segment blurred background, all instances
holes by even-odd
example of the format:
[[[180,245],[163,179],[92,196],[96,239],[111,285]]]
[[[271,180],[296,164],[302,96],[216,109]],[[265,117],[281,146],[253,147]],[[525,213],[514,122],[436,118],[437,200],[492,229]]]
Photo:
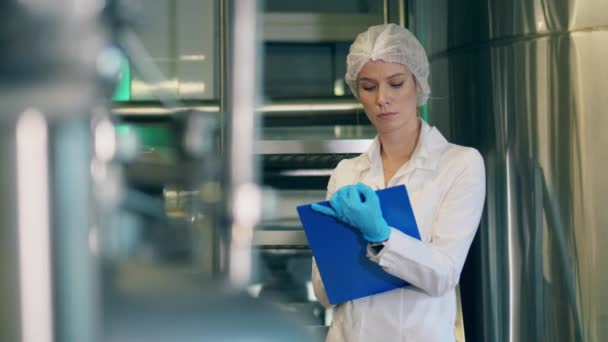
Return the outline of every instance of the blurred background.
[[[466,341],[603,341],[608,340],[608,296],[604,290],[608,216],[602,209],[608,198],[606,137],[608,98],[602,93],[608,82],[608,2],[599,0],[448,1],[388,0],[281,1],[275,0],[4,0],[0,6],[0,296],[0,341],[323,341],[333,315],[315,300],[310,281],[311,252],[294,207],[323,199],[331,171],[341,159],[364,153],[376,133],[344,81],[345,61],[351,41],[371,24],[394,23],[408,27],[426,48],[431,64],[431,98],[419,113],[454,143],[475,147],[483,153],[487,171],[487,202],[480,227],[463,272],[460,285]]]

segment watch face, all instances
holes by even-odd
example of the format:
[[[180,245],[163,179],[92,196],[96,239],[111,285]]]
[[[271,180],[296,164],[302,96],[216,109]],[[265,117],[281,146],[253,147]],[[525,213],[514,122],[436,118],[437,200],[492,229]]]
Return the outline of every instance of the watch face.
[[[377,243],[379,244],[374,244],[370,246],[372,249],[376,254],[380,252],[383,248],[384,247],[384,243]]]

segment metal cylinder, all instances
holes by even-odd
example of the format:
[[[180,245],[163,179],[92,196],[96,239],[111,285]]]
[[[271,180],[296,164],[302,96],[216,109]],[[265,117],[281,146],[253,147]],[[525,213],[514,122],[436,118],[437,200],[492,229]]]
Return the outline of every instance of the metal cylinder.
[[[598,90],[607,87],[608,65],[605,56],[608,52],[608,15],[604,1],[553,0],[542,2],[517,1],[508,3],[484,1],[463,5],[445,1],[435,2],[413,1],[413,31],[420,38],[430,57],[432,97],[429,103],[429,119],[454,142],[477,147],[484,155],[487,172],[487,197],[485,214],[461,280],[467,341],[603,341],[608,339],[606,324],[608,302],[602,292],[607,279],[603,267],[608,256],[603,246],[608,239],[605,228],[608,218],[601,209],[608,199],[608,179],[600,173],[608,160],[604,155],[607,99]]]
[[[91,180],[92,140],[91,125],[87,117],[73,120],[57,120],[52,123],[49,132],[50,141],[49,152],[52,163],[50,172],[51,178],[52,223],[53,231],[53,268],[55,308],[57,331],[57,341],[98,341],[100,288],[99,283],[97,252],[97,228],[94,213],[95,204],[93,198]]]
[[[17,189],[15,182],[17,172],[16,167],[16,147],[15,122],[2,119],[0,127],[0,171],[0,185],[3,189],[0,201],[0,219],[1,223],[0,236],[0,299],[3,304],[0,308],[0,340],[7,341],[17,341],[21,340],[19,286],[19,260],[18,255],[19,251],[18,242],[17,217],[17,204],[15,200]]]
[[[252,249],[253,229],[258,222],[261,212],[261,192],[256,184],[257,170],[254,150],[257,128],[256,106],[258,99],[258,72],[260,64],[257,29],[258,25],[258,1],[236,0],[233,4],[233,16],[229,50],[232,69],[229,75],[228,94],[225,147],[227,159],[227,171],[225,187],[228,215],[229,238],[227,268],[230,283],[238,288],[247,285],[250,281],[252,265]]]

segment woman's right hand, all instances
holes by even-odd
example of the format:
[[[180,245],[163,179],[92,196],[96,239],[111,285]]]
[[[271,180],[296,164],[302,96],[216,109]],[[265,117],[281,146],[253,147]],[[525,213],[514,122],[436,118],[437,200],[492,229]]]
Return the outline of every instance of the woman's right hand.
[[[383,217],[378,196],[373,189],[362,183],[358,183],[354,185],[344,186],[332,195],[329,202],[329,207],[315,203],[310,207],[314,210],[335,218],[352,226],[360,231],[366,241],[374,243],[386,241],[389,237],[391,231]]]

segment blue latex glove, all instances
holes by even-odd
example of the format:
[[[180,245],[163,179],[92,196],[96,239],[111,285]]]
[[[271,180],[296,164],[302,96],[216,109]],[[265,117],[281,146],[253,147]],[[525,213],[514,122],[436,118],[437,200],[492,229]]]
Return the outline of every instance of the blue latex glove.
[[[390,229],[383,217],[378,196],[373,189],[362,183],[358,183],[355,185],[349,185],[343,187],[333,194],[329,202],[331,206],[327,207],[319,204],[312,204],[312,209],[319,212],[333,217],[358,229],[366,241],[374,243],[386,241],[390,235]]]

